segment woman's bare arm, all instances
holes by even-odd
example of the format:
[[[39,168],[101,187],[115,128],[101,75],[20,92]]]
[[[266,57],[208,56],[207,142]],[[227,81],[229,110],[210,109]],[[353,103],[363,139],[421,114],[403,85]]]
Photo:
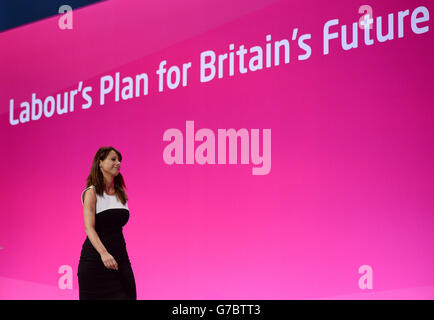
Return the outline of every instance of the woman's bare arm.
[[[84,193],[83,208],[85,230],[88,237],[94,248],[98,251],[105,266],[108,268],[117,270],[118,266],[114,258],[110,255],[105,247],[101,241],[95,229],[95,221],[96,197],[96,193],[94,189],[90,188]]]

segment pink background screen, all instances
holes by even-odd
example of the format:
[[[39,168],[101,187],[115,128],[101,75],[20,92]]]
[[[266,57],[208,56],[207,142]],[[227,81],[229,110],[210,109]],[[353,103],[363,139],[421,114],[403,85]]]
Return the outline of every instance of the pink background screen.
[[[434,214],[433,48],[432,1],[377,1],[371,4],[374,20],[381,15],[384,35],[387,31],[387,15],[393,13],[394,39],[379,43],[375,23],[371,31],[372,45],[364,44],[364,30],[358,28],[358,47],[347,51],[341,48],[341,26],[346,24],[351,41],[352,24],[361,18],[360,1],[267,1],[263,0],[221,1],[130,1],[110,0],[73,10],[73,30],[60,30],[58,15],[0,33],[0,124],[1,132],[2,202],[0,230],[0,299],[78,299],[77,270],[81,246],[86,236],[80,199],[95,151],[101,146],[112,145],[123,154],[121,172],[126,182],[131,218],[123,230],[136,281],[138,299],[434,299]],[[268,174],[252,175],[253,163],[241,164],[239,147],[237,164],[165,164],[162,153],[169,142],[163,140],[164,131],[174,127],[184,133],[184,154],[186,121],[194,121],[195,130],[208,128],[217,136],[218,129],[259,129],[261,153],[263,129],[271,129],[271,168]],[[233,76],[229,76],[227,65],[221,78],[200,82],[200,53],[211,49],[218,55],[230,52],[229,46],[262,47],[265,54],[266,36],[271,35],[270,43],[286,38],[290,44],[290,63],[284,63],[282,48],[280,65],[240,74],[237,58]],[[86,100],[77,94],[74,111],[14,125],[10,124],[10,99],[14,99],[14,119],[19,119],[20,103],[32,101],[32,92],[40,99],[77,89],[79,81],[93,88],[91,108],[81,109]],[[120,73],[120,78],[149,74],[149,95],[116,101],[113,91],[102,106],[99,101],[100,77]],[[162,60],[167,60],[166,69],[191,62],[187,85],[159,92],[157,70]],[[428,31],[418,34],[412,31],[411,14],[418,6],[427,8],[430,20],[418,23],[418,28],[428,27]],[[340,22],[329,29],[340,37],[330,40],[330,54],[323,54],[323,25],[334,18]],[[297,58],[305,53],[292,38],[294,28],[298,28],[297,38],[307,33],[311,54],[305,61]],[[373,289],[361,289],[359,268],[365,264],[372,268]],[[60,267],[66,265],[72,268],[72,289],[59,288]],[[398,11],[410,10],[403,23],[403,37],[398,37]]]

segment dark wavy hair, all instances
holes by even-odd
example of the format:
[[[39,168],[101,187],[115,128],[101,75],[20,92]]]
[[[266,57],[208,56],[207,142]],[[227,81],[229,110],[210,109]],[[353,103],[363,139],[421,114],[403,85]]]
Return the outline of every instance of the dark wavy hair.
[[[112,150],[116,152],[119,158],[119,161],[122,161],[122,155],[118,150],[111,146],[105,146],[98,149],[93,159],[90,172],[87,178],[86,188],[92,185],[95,186],[95,190],[98,195],[102,196],[105,189],[105,184],[102,172],[99,166],[99,162],[100,160],[104,161]],[[128,199],[127,195],[125,191],[126,187],[123,177],[120,172],[118,175],[114,177],[114,187],[117,197],[124,205]]]

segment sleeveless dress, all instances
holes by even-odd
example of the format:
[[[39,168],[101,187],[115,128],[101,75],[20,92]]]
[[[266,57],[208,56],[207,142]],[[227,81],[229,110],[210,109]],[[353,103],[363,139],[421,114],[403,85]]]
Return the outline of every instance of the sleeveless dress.
[[[106,268],[98,252],[87,237],[82,246],[77,274],[79,286],[79,300],[128,299],[136,300],[136,289],[134,276],[128,255],[122,229],[129,219],[129,215],[128,202],[124,205],[117,199],[116,195],[109,195],[104,192],[103,196],[97,195],[96,211],[95,218],[95,229],[102,243],[107,250],[114,258],[118,265],[118,270],[114,270]],[[85,190],[96,187],[90,186],[82,192],[81,200],[84,205],[84,196]]]

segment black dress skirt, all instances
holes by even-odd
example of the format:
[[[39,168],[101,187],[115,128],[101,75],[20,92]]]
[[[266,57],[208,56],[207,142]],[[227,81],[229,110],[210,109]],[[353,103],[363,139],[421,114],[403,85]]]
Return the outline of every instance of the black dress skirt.
[[[114,270],[106,268],[102,261],[101,257],[87,237],[83,243],[80,258],[78,269],[79,295],[79,300],[99,300],[122,299],[136,300],[136,292],[135,279],[127,251],[122,229],[129,219],[129,213],[128,204],[124,205],[114,196],[104,193],[103,197],[97,195],[97,205],[95,219],[95,229],[101,241],[106,249],[114,258],[118,265],[118,270]],[[92,186],[83,190],[82,197],[83,202],[84,192]]]

